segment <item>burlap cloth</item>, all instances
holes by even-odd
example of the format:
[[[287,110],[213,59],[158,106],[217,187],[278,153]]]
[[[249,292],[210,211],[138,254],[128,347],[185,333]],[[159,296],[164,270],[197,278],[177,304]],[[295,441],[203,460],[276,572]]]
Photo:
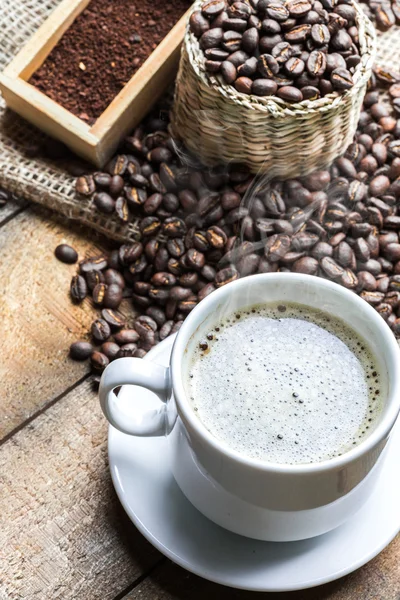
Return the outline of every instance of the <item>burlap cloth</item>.
[[[44,159],[27,157],[26,153],[35,141],[40,142],[44,135],[6,108],[4,101],[0,97],[0,186],[24,198],[46,206],[69,218],[76,219],[117,240],[133,239],[137,234],[135,223],[122,227],[117,218],[104,217],[98,213],[90,200],[78,198],[75,192],[75,180],[66,171],[62,163],[54,162]],[[0,0],[0,72],[58,4],[60,0]],[[400,27],[393,27],[389,32],[379,35],[378,44],[378,64],[389,67],[398,67],[400,56]]]

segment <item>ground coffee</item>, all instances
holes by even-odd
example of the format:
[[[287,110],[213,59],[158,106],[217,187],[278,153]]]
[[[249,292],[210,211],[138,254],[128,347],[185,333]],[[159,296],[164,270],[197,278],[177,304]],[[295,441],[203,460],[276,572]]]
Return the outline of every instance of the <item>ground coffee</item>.
[[[112,0],[92,0],[88,6],[74,22],[30,80],[33,85],[77,116],[90,124],[95,121],[181,17],[191,4],[188,0],[176,0],[170,3],[165,3],[160,0]]]

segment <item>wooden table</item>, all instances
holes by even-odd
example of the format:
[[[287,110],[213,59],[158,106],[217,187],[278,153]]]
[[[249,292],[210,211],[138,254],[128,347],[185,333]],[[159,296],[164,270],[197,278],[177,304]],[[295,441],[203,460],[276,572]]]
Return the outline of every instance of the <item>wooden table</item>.
[[[259,597],[271,600],[400,600],[400,536],[378,557],[360,570],[334,583],[308,591],[286,594],[253,594],[234,590],[210,583],[174,565],[151,546],[132,525],[120,505],[113,489],[107,463],[107,424],[101,413],[87,364],[73,362],[67,356],[69,344],[88,331],[94,312],[88,300],[80,306],[71,305],[68,294],[69,282],[76,267],[63,265],[54,258],[53,250],[61,242],[71,243],[82,256],[101,243],[91,240],[76,227],[68,229],[34,206],[10,204],[0,210],[0,372],[1,376],[0,471],[1,482],[0,497],[0,600],[110,600],[229,599],[242,600]]]

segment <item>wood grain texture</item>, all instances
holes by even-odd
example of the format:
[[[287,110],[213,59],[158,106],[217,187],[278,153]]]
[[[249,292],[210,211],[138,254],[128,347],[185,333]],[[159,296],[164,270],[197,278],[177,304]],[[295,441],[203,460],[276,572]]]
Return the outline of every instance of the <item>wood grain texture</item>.
[[[91,251],[98,252],[92,243],[78,233],[74,233],[61,225],[46,219],[39,210],[29,208],[4,225],[0,230],[0,331],[2,343],[2,354],[0,362],[1,397],[2,417],[0,423],[0,439],[82,377],[89,370],[88,363],[77,363],[67,358],[69,345],[87,332],[96,312],[88,299],[81,305],[72,305],[69,296],[70,280],[77,266],[61,264],[54,256],[54,249],[59,243],[68,242],[76,248],[81,256]]]
[[[160,559],[160,555],[144,539],[129,521],[119,503],[113,489],[107,464],[107,426],[90,381],[86,381],[59,402],[49,408],[4,444],[0,450],[0,471],[2,478],[0,489],[0,565],[0,600],[111,600]]]
[[[169,561],[154,569],[151,575],[124,597],[123,600],[205,600],[279,600],[400,600],[400,535],[387,547],[387,549],[371,562],[352,574],[335,582],[309,590],[289,593],[273,593],[269,594],[240,591],[211,583],[186,571]]]
[[[27,202],[21,200],[17,202],[15,201],[8,201],[7,204],[0,208],[0,227],[6,222],[10,220],[15,215],[22,211],[27,205]]]

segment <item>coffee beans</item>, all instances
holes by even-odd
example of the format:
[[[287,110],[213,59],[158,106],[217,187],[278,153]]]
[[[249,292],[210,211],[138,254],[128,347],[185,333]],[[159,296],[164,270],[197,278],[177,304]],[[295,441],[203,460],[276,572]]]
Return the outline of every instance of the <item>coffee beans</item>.
[[[87,285],[85,279],[81,276],[77,275],[72,278],[70,286],[70,294],[72,299],[77,302],[82,302],[87,294]]]
[[[76,251],[70,246],[66,244],[61,244],[55,248],[55,255],[58,260],[67,264],[72,264],[76,263],[78,259],[78,255]]]
[[[145,200],[135,206],[130,215],[138,220],[142,240],[124,245],[108,254],[90,257],[81,262],[71,288],[71,296],[80,302],[89,292],[101,302],[96,305],[100,314],[93,327],[93,339],[103,357],[94,361],[99,371],[106,362],[122,356],[143,356],[155,344],[171,333],[198,302],[218,288],[238,278],[259,272],[296,272],[326,277],[352,290],[375,308],[400,337],[400,326],[393,323],[400,318],[400,214],[396,203],[400,193],[400,160],[398,149],[399,132],[382,130],[381,119],[393,119],[393,109],[380,101],[375,79],[366,97],[357,134],[344,155],[329,170],[317,171],[302,179],[264,184],[240,165],[224,168],[205,169],[191,156],[188,164],[181,161],[165,131],[146,130],[146,124],[136,132],[135,160],[120,158],[111,165],[110,171],[121,170],[108,177],[120,176],[124,182],[123,194],[131,207],[126,194],[133,174],[137,188],[146,194]],[[253,90],[266,82],[278,90],[275,71],[280,64],[271,53],[263,53],[256,62],[268,70],[268,76],[252,79]],[[323,78],[331,80],[334,70],[346,68],[345,55],[325,54],[328,58]],[[98,173],[93,178],[96,193],[109,192],[110,180]],[[132,305],[150,322],[124,316]],[[150,191],[150,175],[154,185],[175,186],[173,191]],[[234,59],[237,63],[236,69],[250,59],[241,49]],[[172,179],[161,178],[164,164],[173,175]],[[276,33],[285,35],[284,22],[273,21],[282,29]],[[306,64],[312,52],[323,49],[317,46],[302,60]],[[300,56],[294,54],[289,60],[289,68]],[[393,102],[398,99],[395,86],[391,96]],[[107,308],[111,291],[111,301],[116,308]],[[291,87],[302,93],[294,84],[278,88]],[[209,50],[221,52],[220,46]]]
[[[88,359],[91,355],[93,351],[93,345],[88,342],[83,341],[79,341],[74,343],[70,346],[70,354],[71,358],[78,361],[82,361]]]
[[[97,343],[101,343],[105,341],[109,338],[111,334],[111,330],[109,324],[105,320],[101,319],[96,319],[98,320],[94,321],[91,327],[91,331],[93,338]]]
[[[360,61],[359,41],[354,8],[350,5],[330,0],[314,4],[306,0],[293,0],[283,3],[279,0],[265,0],[227,4],[219,0],[206,0],[199,11],[194,12],[190,20],[190,30],[198,38],[205,57],[205,68],[210,73],[219,75],[227,85],[233,85],[240,94],[263,96],[276,95],[287,103],[297,103],[304,99],[313,100],[330,93],[334,90],[342,92],[353,86],[353,73]],[[376,12],[377,21],[389,25],[394,17],[391,9],[385,6]]]

